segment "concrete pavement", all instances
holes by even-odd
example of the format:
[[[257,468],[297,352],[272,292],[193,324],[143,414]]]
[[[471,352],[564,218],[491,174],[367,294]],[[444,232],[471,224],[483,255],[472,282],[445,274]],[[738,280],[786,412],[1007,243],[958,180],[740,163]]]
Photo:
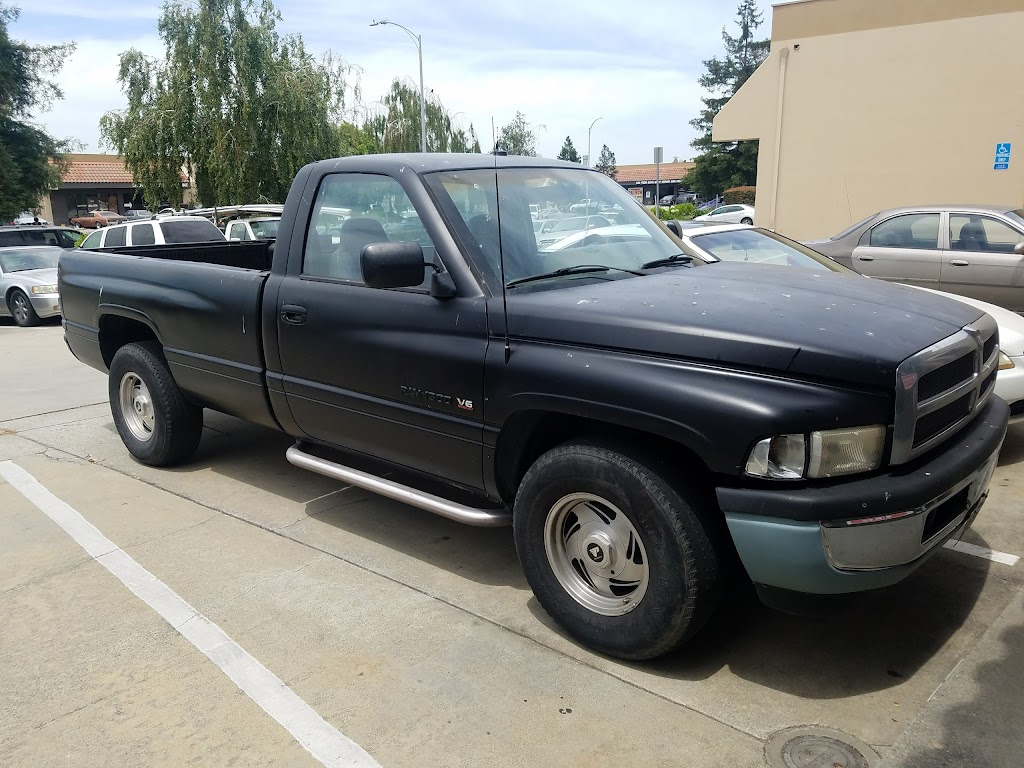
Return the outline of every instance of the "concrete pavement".
[[[34,329],[32,345],[10,340],[24,330],[0,326],[0,350],[15,349],[34,370],[55,371],[54,386],[35,397],[14,380],[20,367],[4,366],[0,379],[0,460],[12,459],[262,662],[326,720],[369,752],[382,765],[764,765],[763,743],[774,731],[817,723],[854,735],[893,761],[924,753],[933,726],[950,733],[944,702],[965,706],[956,686],[977,684],[972,671],[1007,655],[1003,645],[1024,585],[1024,569],[944,550],[903,585],[855,599],[835,617],[813,620],[776,615],[739,593],[695,642],[671,658],[643,665],[622,664],[591,653],[562,635],[537,605],[518,568],[509,531],[468,528],[296,469],[283,460],[288,438],[217,414],[208,414],[203,443],[194,461],[174,471],[149,469],[130,460],[113,428],[105,400],[106,378],[71,359],[56,327]],[[0,484],[0,610],[10,617],[0,647],[0,764],[52,764],[74,754],[74,764],[309,764],[310,756],[208,661],[10,487]],[[965,541],[1023,556],[1024,428],[1009,435],[988,505]],[[1012,748],[1014,734],[1002,726],[993,728],[986,749]],[[1021,703],[1020,685],[1000,691],[1001,700]]]

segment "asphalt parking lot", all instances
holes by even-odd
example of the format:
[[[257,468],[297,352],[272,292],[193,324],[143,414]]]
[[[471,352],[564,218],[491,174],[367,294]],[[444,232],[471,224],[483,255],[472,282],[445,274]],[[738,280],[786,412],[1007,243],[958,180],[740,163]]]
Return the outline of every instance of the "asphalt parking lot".
[[[154,470],[132,461],[115,432],[106,401],[106,378],[71,358],[58,324],[23,330],[0,320],[0,581],[0,766],[200,765],[561,766],[765,766],[765,744],[776,732],[807,725],[828,726],[867,744],[890,766],[1019,766],[1024,729],[1024,564],[945,548],[905,582],[890,590],[856,597],[828,617],[799,618],[773,613],[740,591],[699,638],[675,656],[648,664],[627,664],[595,655],[566,638],[538,607],[518,567],[510,530],[469,528],[294,468],[285,461],[288,437],[209,412],[203,442],[193,462],[174,470]],[[314,756],[261,698],[231,677],[215,651],[202,652],[182,626],[193,619],[214,625],[275,681],[315,734],[343,736],[333,762]],[[1024,425],[1009,432],[987,506],[963,542],[1012,556],[1024,555]],[[90,553],[55,517],[76,513],[195,612],[176,626],[166,620],[102,558]],[[30,500],[18,479],[26,476],[46,492]],[[812,755],[801,765],[825,765]]]

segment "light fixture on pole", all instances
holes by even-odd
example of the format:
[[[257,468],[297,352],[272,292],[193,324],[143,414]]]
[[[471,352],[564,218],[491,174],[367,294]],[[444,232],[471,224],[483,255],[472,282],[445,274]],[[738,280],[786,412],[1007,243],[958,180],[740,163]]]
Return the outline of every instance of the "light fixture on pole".
[[[419,60],[420,109],[421,145],[421,152],[426,153],[426,129],[425,106],[425,96],[423,72],[422,38],[403,25],[386,20],[374,21],[370,24],[371,27],[375,26],[388,25],[395,26],[406,32],[412,39],[417,49]]]
[[[592,157],[591,148],[591,134],[593,126],[600,120],[604,118],[598,117],[591,123],[588,129],[587,161],[587,167],[590,167],[590,158]]]

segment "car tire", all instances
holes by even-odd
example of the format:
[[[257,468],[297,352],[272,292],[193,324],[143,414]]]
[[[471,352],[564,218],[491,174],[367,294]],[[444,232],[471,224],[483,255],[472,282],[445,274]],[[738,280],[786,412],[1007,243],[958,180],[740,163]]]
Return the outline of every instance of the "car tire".
[[[643,660],[663,655],[685,643],[704,625],[719,604],[722,585],[720,557],[698,513],[697,495],[679,483],[670,483],[653,468],[659,460],[638,458],[631,451],[576,440],[547,451],[528,469],[514,503],[514,539],[524,572],[539,603],[556,622],[578,641],[604,654],[628,660]]]
[[[746,225],[752,225],[753,223],[752,219],[748,217],[745,217],[741,219],[740,223]]]
[[[187,401],[173,380],[159,344],[154,341],[126,344],[116,352],[110,366],[108,394],[116,429],[129,452],[140,462],[152,466],[167,466],[179,463],[192,455],[200,442],[203,425],[203,409]]]
[[[40,317],[36,312],[28,296],[20,289],[15,289],[10,292],[7,302],[8,309],[16,324],[20,327],[31,327],[40,324]]]

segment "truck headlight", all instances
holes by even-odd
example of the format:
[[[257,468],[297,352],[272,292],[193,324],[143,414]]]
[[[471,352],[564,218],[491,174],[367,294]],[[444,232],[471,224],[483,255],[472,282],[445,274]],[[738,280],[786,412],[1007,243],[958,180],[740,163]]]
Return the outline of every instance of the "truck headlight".
[[[1014,363],[1004,352],[1000,351],[999,353],[997,370],[1007,370],[1015,367]]]
[[[765,439],[756,444],[749,455],[744,472],[750,476],[775,479],[825,478],[874,470],[881,465],[886,437],[886,427],[881,425],[821,431],[805,434],[788,434]]]
[[[50,295],[58,293],[58,285],[37,285],[31,287],[31,293],[34,295]]]

